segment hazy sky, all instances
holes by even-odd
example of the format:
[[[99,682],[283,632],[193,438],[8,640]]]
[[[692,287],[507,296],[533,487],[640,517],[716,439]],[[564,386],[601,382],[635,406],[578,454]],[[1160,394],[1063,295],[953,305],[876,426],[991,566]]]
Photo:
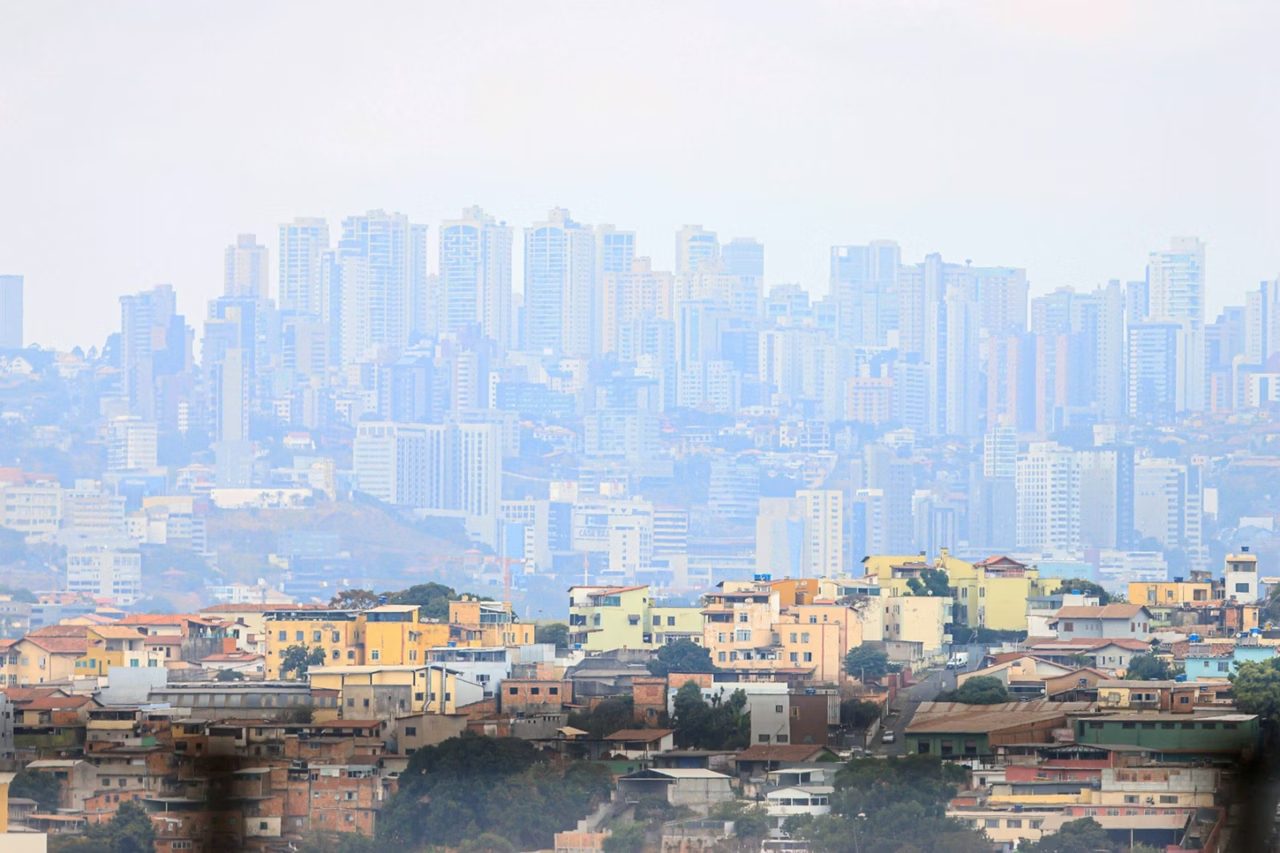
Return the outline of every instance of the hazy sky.
[[[687,222],[765,242],[768,284],[794,280],[824,293],[828,245],[887,237],[899,240],[909,261],[935,249],[949,259],[1026,266],[1035,291],[1141,276],[1146,252],[1185,232],[1207,240],[1211,312],[1280,270],[1280,2],[803,3],[679,2],[57,3],[0,1],[0,272],[27,275],[27,340],[57,346],[98,343],[119,324],[118,295],[167,281],[176,285],[182,309],[198,329],[208,299],[221,289],[222,250],[238,232],[254,232],[275,251],[277,223],[297,215],[342,216],[376,207],[398,210],[433,227],[465,205],[475,203],[520,227],[558,203],[588,222],[637,229],[640,251],[669,269],[675,229]]]

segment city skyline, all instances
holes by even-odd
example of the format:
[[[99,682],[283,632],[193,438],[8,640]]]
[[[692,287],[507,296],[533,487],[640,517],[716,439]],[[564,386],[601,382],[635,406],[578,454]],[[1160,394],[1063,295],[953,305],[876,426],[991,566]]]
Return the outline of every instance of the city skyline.
[[[477,202],[494,218],[522,227],[558,204],[582,221],[632,230],[657,270],[673,269],[671,232],[697,221],[724,237],[754,236],[769,250],[766,286],[794,281],[821,295],[830,246],[892,237],[910,259],[935,251],[952,261],[1000,262],[1027,268],[1034,294],[1139,277],[1146,253],[1174,234],[1197,234],[1210,246],[1207,316],[1280,269],[1275,241],[1278,174],[1266,152],[1278,118],[1259,106],[1274,100],[1277,62],[1264,37],[1280,11],[1267,4],[1148,4],[1015,7],[991,2],[956,11],[920,5],[882,8],[816,4],[803,19],[760,5],[679,7],[638,16],[606,6],[505,7],[498,27],[466,7],[390,7],[391,14],[351,21],[319,6],[300,19],[285,6],[222,16],[144,4],[97,11],[50,4],[12,10],[0,37],[0,97],[10,130],[0,142],[0,178],[10,202],[0,214],[0,268],[27,277],[28,340],[57,348],[101,342],[117,295],[172,282],[188,315],[221,290],[221,248],[243,232],[265,239],[294,216],[323,216],[334,230],[352,212],[382,207],[434,225]],[[71,293],[87,307],[69,318],[57,309]],[[75,233],[78,251],[66,252],[54,234]],[[371,91],[354,78],[387,81]],[[519,238],[512,267],[522,268]],[[564,87],[565,73],[585,83]]]

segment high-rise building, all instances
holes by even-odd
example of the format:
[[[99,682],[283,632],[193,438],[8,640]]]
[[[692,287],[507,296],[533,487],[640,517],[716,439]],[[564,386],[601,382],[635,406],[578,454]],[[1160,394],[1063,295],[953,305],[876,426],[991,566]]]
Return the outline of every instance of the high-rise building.
[[[1015,476],[1016,500],[1016,545],[1022,550],[1077,552],[1081,546],[1080,529],[1080,475],[1079,460],[1071,449],[1052,442],[1037,442],[1030,445],[1027,451],[1018,455]]]
[[[323,280],[321,263],[324,253],[329,250],[330,240],[328,222],[321,218],[295,218],[292,222],[279,225],[279,307],[282,312],[322,317]]]
[[[737,281],[732,301],[737,312],[753,317],[760,313],[764,284],[764,246],[753,238],[735,238],[723,246],[721,252],[722,273],[734,277]]]
[[[1154,252],[1149,255],[1147,274],[1149,319],[1155,322],[1177,324],[1179,328],[1176,352],[1177,377],[1176,412],[1204,410],[1206,388],[1204,339],[1205,245],[1195,237],[1175,237],[1168,250]]]
[[[838,335],[842,340],[874,346],[884,344],[889,331],[897,326],[897,306],[896,283],[901,263],[900,247],[893,241],[882,240],[863,245],[832,246],[830,254],[829,295],[836,305]]]
[[[797,490],[796,499],[800,503],[804,534],[801,568],[806,577],[835,577],[843,573],[845,563],[844,544],[844,507],[843,492],[833,489]]]
[[[156,424],[151,421],[145,421],[135,416],[123,416],[112,419],[108,426],[107,471],[117,471],[150,470],[156,467],[158,438]]]
[[[340,364],[353,364],[383,355],[396,355],[408,345],[410,330],[410,296],[416,277],[425,276],[426,226],[411,225],[403,214],[376,210],[344,219],[342,235],[328,271],[330,299],[337,314],[337,356]]]
[[[632,343],[629,332],[640,319],[645,317],[672,320],[673,276],[667,272],[654,271],[649,258],[634,258],[628,271],[605,273],[602,282],[602,333],[601,348],[603,353],[617,353],[625,360],[633,360],[639,354]]]
[[[719,261],[720,257],[720,248],[716,232],[706,230],[700,225],[686,225],[677,232],[675,240],[676,275],[692,274]]]
[[[462,517],[470,534],[491,547],[497,545],[501,474],[501,427],[494,423],[433,424],[363,421],[358,424],[353,450],[355,488],[388,503]]]
[[[184,317],[176,312],[176,298],[172,285],[162,284],[148,291],[120,297],[121,314],[120,361],[122,382],[121,391],[131,412],[145,419],[171,423],[175,421],[179,395],[175,380],[190,369],[192,356],[192,335],[186,326]]]
[[[23,300],[24,278],[20,275],[0,275],[0,349],[21,349],[24,345],[24,305]]]
[[[510,227],[497,221],[477,206],[463,209],[461,218],[442,223],[440,234],[440,290],[444,305],[444,321],[441,331],[457,331],[475,326],[504,350],[510,345],[512,269],[512,232]]]
[[[535,352],[549,352],[573,356],[591,356],[597,349],[596,241],[593,231],[572,219],[567,210],[557,208],[549,212],[547,220],[525,228],[524,278],[525,348]]]
[[[1185,557],[1187,569],[1203,569],[1208,567],[1208,555],[1203,539],[1203,496],[1200,467],[1195,464],[1187,464],[1164,458],[1143,458],[1135,462],[1133,472],[1133,522],[1136,537],[1153,540],[1165,552],[1180,551]]]
[[[239,234],[234,244],[226,246],[224,263],[224,295],[231,297],[249,297],[264,303],[269,297],[269,255],[266,247],[258,243],[255,234]]]
[[[1177,323],[1144,322],[1129,324],[1126,366],[1128,386],[1128,415],[1134,419],[1158,422],[1169,422],[1182,407],[1180,398],[1179,343],[1184,339],[1182,326]]]

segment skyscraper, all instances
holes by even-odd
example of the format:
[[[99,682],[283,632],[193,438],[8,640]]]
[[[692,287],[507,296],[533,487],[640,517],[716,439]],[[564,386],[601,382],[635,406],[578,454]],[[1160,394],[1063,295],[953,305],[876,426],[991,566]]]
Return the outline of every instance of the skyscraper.
[[[1016,494],[1016,543],[1019,550],[1076,552],[1080,547],[1080,466],[1075,453],[1069,448],[1050,442],[1032,443],[1027,451],[1018,455],[1015,474]]]
[[[322,316],[322,256],[329,248],[329,228],[326,220],[319,218],[296,218],[292,222],[279,225],[279,307],[282,312],[313,316]]]
[[[0,275],[0,349],[21,349],[24,344],[23,313],[24,309],[23,298],[24,278],[20,275]]]
[[[442,223],[440,234],[440,285],[445,314],[442,330],[456,331],[472,326],[478,326],[483,334],[504,349],[510,345],[512,269],[512,230],[504,223],[499,223],[477,206],[463,209],[461,218]]]
[[[737,283],[732,301],[737,312],[752,317],[759,315],[763,296],[764,280],[764,246],[756,240],[751,238],[735,238],[723,246],[721,252],[722,272],[735,278]]]
[[[337,280],[329,287],[336,290],[339,321],[339,363],[350,364],[373,358],[380,353],[396,354],[407,345],[410,331],[409,300],[414,274],[425,274],[425,226],[412,226],[403,214],[376,210],[344,219],[342,236],[334,257]]]
[[[829,287],[831,296],[837,307],[838,334],[842,340],[874,346],[883,344],[890,329],[897,326],[896,282],[901,261],[900,249],[894,241],[880,240],[864,245],[833,246],[831,250]]]
[[[172,285],[162,284],[148,291],[120,297],[121,311],[121,361],[122,391],[131,413],[149,420],[170,420],[165,401],[158,399],[160,377],[177,375],[190,367],[191,341],[183,316],[176,313],[176,298]]]
[[[568,210],[557,208],[549,212],[547,220],[526,228],[524,262],[525,348],[535,352],[547,351],[572,356],[590,356],[594,352],[597,335],[595,269],[596,240],[592,230],[571,219]]]
[[[1177,411],[1202,411],[1205,403],[1204,299],[1205,277],[1205,245],[1195,237],[1174,237],[1168,250],[1153,252],[1149,256],[1147,274],[1150,321],[1175,324],[1179,326],[1177,349]]]
[[[700,225],[686,225],[677,232],[675,240],[676,275],[694,274],[701,269],[719,260],[720,256],[720,248],[716,232],[706,230]]]
[[[227,246],[225,251],[224,270],[224,295],[234,297],[249,297],[264,302],[269,298],[269,255],[266,247],[258,243],[254,234],[239,234],[234,244]]]

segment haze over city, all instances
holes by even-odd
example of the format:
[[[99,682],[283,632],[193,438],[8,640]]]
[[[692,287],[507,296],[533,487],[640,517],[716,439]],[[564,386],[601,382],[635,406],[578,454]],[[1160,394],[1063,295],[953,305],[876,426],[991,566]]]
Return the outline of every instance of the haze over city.
[[[1280,853],[1280,4],[1273,2],[636,2],[0,2],[0,850],[4,853],[921,853]]]
[[[1145,253],[1172,234],[1198,234],[1211,248],[1207,300],[1210,313],[1279,269],[1275,104],[1280,63],[1270,39],[1280,15],[1270,3],[814,3],[795,8],[767,3],[656,3],[635,7],[595,3],[378,4],[376,13],[355,14],[344,4],[6,4],[0,35],[0,259],[27,275],[28,340],[59,346],[102,344],[121,294],[169,281],[188,315],[220,291],[221,246],[238,232],[271,236],[277,223],[299,215],[330,218],[383,207],[432,224],[473,203],[520,227],[560,204],[581,220],[632,229],[657,268],[671,269],[671,232],[689,221],[767,245],[767,284],[798,282],[818,295],[827,287],[827,246],[888,238],[901,242],[906,259],[937,251],[948,259],[1025,266],[1034,292],[1140,277]],[[65,312],[68,297],[86,310]]]

